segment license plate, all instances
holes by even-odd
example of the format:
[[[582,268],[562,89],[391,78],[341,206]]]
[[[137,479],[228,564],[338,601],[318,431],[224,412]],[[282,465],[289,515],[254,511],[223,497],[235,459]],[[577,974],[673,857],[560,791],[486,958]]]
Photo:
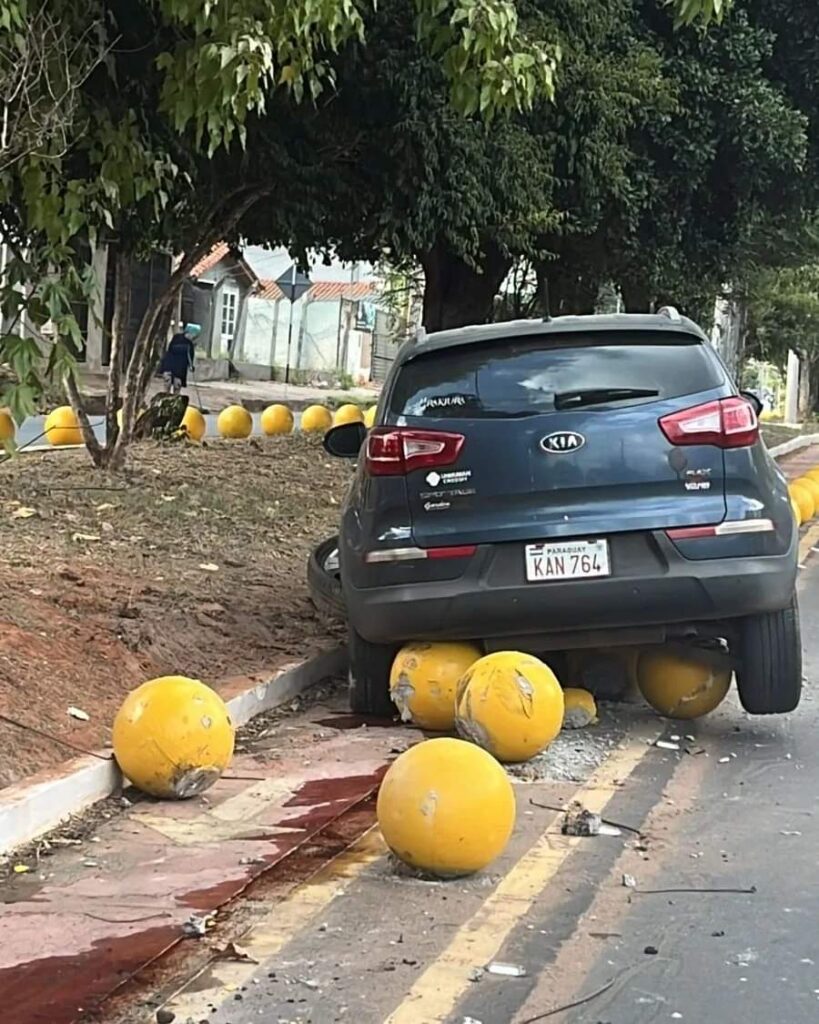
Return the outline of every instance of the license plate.
[[[528,582],[540,582],[605,577],[611,575],[608,542],[604,539],[587,541],[573,541],[525,545],[526,577]]]

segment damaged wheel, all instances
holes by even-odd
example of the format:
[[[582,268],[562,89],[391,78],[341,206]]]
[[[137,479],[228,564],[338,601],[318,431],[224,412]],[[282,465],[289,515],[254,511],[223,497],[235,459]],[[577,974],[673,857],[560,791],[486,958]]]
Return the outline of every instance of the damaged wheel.
[[[345,609],[341,584],[338,548],[338,537],[334,536],[324,541],[313,549],[308,559],[307,572],[308,586],[311,598],[318,610],[334,619],[345,619]]]

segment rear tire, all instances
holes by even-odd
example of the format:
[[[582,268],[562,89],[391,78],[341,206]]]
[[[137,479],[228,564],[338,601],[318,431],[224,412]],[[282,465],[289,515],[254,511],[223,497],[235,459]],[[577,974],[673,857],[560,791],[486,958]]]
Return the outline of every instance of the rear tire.
[[[307,566],[307,579],[311,599],[318,610],[330,618],[344,621],[345,609],[339,571],[328,571],[327,560],[334,552],[337,560],[338,544],[338,535],[324,541],[313,549],[309,556]]]
[[[373,644],[364,639],[350,626],[348,644],[349,666],[349,703],[352,712],[359,714],[366,714],[392,718],[397,712],[390,696],[389,685],[390,672],[398,648],[394,645]]]
[[[739,627],[739,646],[740,666],[737,671],[737,683],[740,700],[745,710],[750,714],[759,715],[788,713],[796,709],[800,701],[802,686],[802,650],[798,607],[795,595],[790,605],[783,610],[750,616],[742,620]]]

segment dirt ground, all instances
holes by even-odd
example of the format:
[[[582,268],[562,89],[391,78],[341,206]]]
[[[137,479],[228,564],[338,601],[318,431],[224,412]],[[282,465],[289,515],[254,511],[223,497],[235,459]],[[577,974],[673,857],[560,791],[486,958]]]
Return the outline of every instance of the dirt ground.
[[[263,671],[283,656],[305,656],[340,633],[340,627],[319,617],[307,595],[305,565],[310,548],[334,531],[350,467],[327,457],[317,440],[297,436],[241,442],[137,446],[125,478],[108,478],[95,471],[83,451],[35,454],[0,463],[0,713],[89,749],[108,743],[111,723],[124,694],[145,679],[164,674],[187,674],[208,681]],[[70,749],[0,720],[0,787],[73,755]],[[89,713],[88,723],[69,716],[70,705]]]

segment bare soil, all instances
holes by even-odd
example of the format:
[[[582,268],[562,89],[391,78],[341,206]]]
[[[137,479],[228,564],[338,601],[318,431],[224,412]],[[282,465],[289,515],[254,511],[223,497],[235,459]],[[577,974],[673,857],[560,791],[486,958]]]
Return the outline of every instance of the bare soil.
[[[294,436],[241,442],[214,441],[201,446],[143,444],[134,449],[126,476],[109,478],[94,469],[83,451],[31,454],[0,463],[0,713],[83,748],[95,749],[109,742],[111,722],[126,692],[146,679],[165,674],[185,674],[213,683],[225,677],[262,672],[283,656],[305,657],[340,635],[340,627],[321,618],[308,599],[305,569],[310,548],[336,530],[340,500],[349,479],[349,467],[328,458],[316,439]],[[0,787],[73,755],[69,748],[0,720]],[[88,723],[69,716],[69,705],[89,714]]]

